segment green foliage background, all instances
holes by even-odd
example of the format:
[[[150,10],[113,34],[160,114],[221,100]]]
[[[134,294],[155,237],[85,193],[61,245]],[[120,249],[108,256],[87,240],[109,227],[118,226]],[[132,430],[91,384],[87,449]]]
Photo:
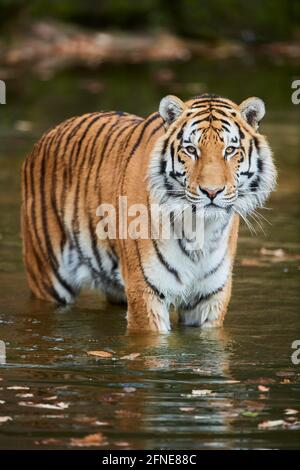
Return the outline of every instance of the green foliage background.
[[[0,0],[0,28],[9,30],[21,24],[27,24],[34,19],[50,18],[75,23],[87,27],[106,29],[119,29],[143,31],[147,30],[164,29],[170,30],[182,36],[201,39],[239,39],[249,42],[255,42],[292,39],[299,36],[300,12],[300,0],[147,0]]]

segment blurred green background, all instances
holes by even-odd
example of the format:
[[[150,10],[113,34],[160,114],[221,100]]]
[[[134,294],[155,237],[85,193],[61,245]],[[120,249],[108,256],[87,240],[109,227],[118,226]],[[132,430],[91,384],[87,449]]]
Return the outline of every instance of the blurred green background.
[[[254,42],[291,39],[296,37],[299,33],[300,2],[296,0],[189,0],[140,0],[136,1],[128,0],[12,0],[1,0],[0,25],[8,31],[20,24],[28,23],[38,18],[46,17],[79,24],[83,26],[104,29],[110,28],[130,30],[143,30],[167,29],[179,35],[195,38],[208,39],[221,39],[225,38],[240,39],[249,42]]]

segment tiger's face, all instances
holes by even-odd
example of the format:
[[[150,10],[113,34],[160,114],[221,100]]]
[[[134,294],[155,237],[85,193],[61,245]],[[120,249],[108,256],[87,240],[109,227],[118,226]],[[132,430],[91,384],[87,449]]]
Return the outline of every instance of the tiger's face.
[[[202,95],[185,103],[175,96],[167,96],[161,101],[159,111],[165,123],[166,131],[155,152],[155,162],[151,170],[153,177],[153,187],[158,189],[165,199],[173,199],[182,205],[183,201],[204,209],[205,216],[214,218],[225,213],[236,212],[243,216],[263,205],[275,185],[276,173],[271,151],[265,138],[257,132],[258,125],[265,113],[264,102],[258,98],[249,98],[239,106],[229,100],[213,95]]]

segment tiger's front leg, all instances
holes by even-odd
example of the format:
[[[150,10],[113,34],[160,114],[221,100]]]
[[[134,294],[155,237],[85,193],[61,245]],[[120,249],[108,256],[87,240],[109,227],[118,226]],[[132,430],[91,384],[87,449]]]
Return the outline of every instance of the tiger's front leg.
[[[194,308],[187,307],[179,309],[179,318],[181,323],[187,326],[192,326],[206,328],[221,327],[223,324],[225,316],[228,306],[231,294],[231,278],[222,289],[216,293],[200,301]]]
[[[166,302],[144,282],[142,282],[137,285],[126,288],[128,307],[127,313],[128,329],[132,331],[139,330],[151,331],[161,333],[168,333],[171,329],[170,325],[169,312]]]

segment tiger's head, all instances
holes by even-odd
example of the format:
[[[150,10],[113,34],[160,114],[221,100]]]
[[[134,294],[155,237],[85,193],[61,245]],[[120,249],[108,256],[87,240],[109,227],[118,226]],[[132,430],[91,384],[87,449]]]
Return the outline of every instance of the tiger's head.
[[[156,145],[151,164],[150,177],[151,185],[162,201],[176,202],[181,205],[189,203],[196,207],[203,208],[205,217],[214,218],[233,212],[244,216],[262,206],[275,185],[276,173],[271,150],[265,137],[258,133],[258,126],[265,114],[265,107],[263,101],[257,97],[248,98],[239,105],[227,99],[214,95],[203,94],[184,103],[179,98],[169,95],[160,101],[159,112],[165,124],[165,132]]]

